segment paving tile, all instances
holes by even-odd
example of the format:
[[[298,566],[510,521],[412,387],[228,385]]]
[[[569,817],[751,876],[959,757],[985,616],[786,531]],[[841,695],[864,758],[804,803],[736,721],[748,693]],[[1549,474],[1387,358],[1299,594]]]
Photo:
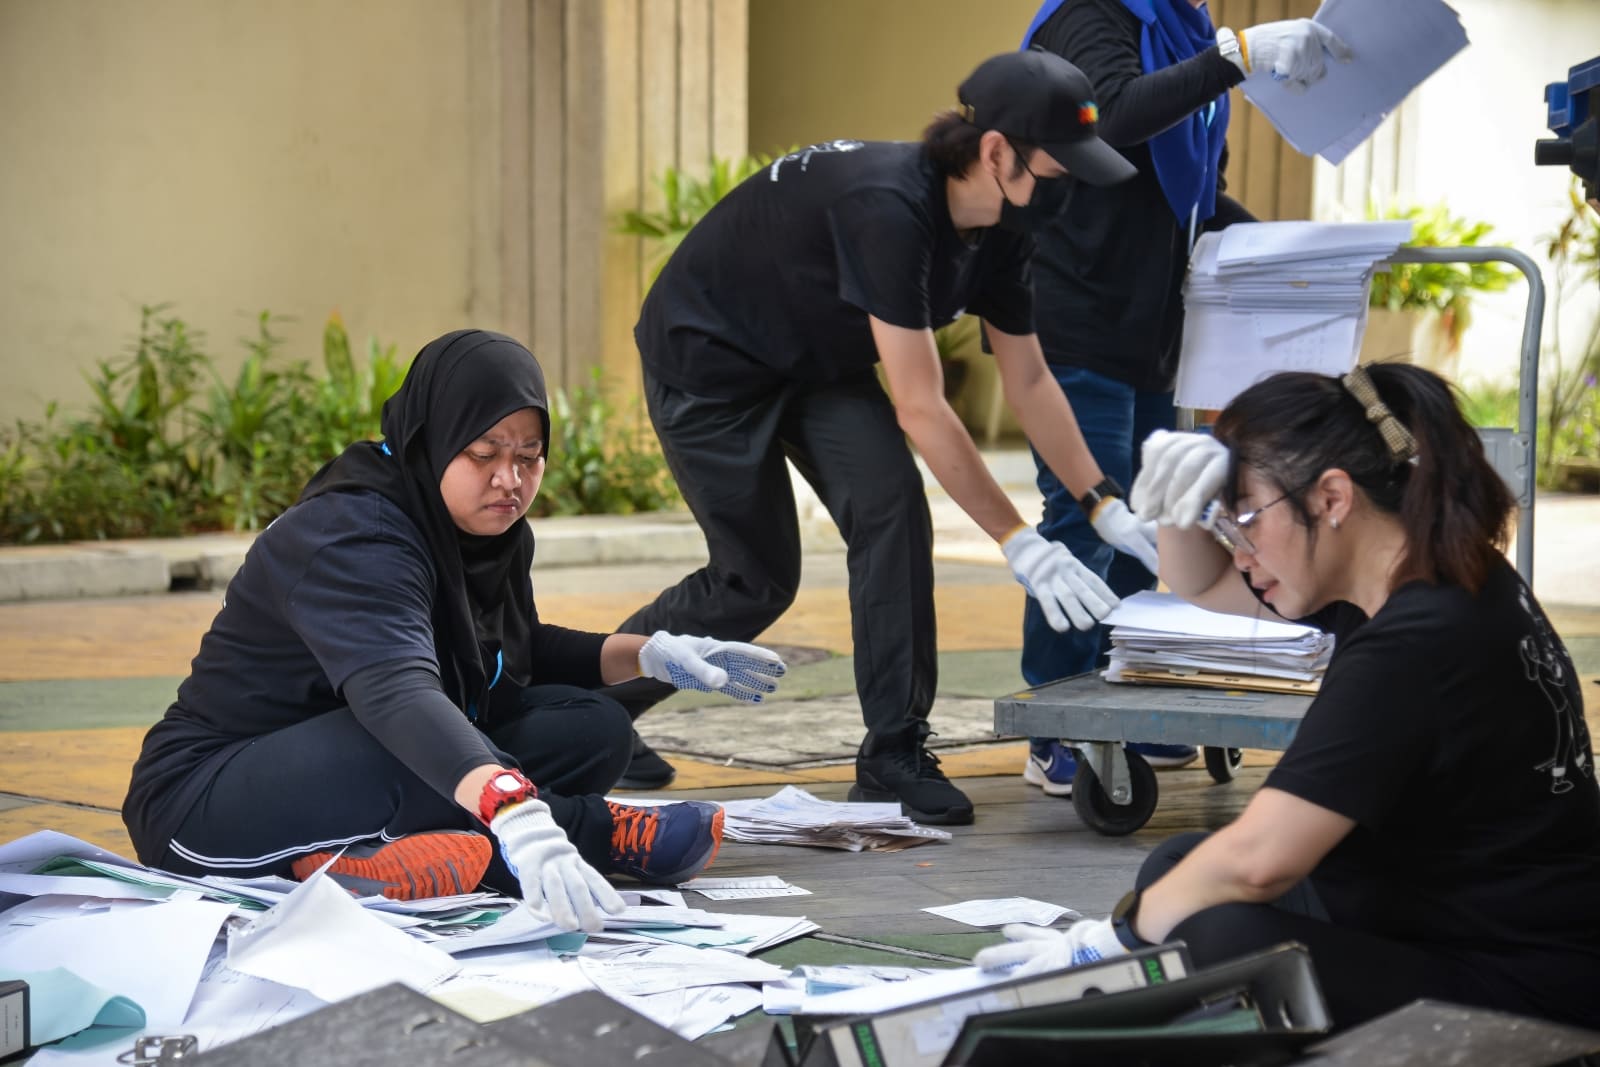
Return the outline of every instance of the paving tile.
[[[54,804],[35,804],[27,807],[0,811],[0,842],[9,842],[41,830],[52,830],[85,840],[125,858],[134,859],[135,853],[119,814]]]

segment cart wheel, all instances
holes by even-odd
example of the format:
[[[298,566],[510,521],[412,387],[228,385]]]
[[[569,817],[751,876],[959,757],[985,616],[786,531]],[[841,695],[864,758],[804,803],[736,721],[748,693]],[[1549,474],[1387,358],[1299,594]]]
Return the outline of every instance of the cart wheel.
[[[1242,765],[1242,750],[1235,748],[1222,748],[1206,746],[1203,750],[1205,767],[1215,782],[1221,784],[1233,780],[1238,770]]]
[[[1144,826],[1154,812],[1159,797],[1156,773],[1141,755],[1130,749],[1124,752],[1130,772],[1132,800],[1128,805],[1116,805],[1105,792],[1097,775],[1080,752],[1073,782],[1072,801],[1074,808],[1084,823],[1099,833],[1110,836],[1120,836],[1132,833]]]

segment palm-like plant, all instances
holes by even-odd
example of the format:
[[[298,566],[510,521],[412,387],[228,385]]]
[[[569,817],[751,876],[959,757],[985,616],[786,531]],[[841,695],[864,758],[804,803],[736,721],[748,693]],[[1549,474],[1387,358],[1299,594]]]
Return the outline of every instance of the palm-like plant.
[[[663,208],[653,211],[631,210],[624,213],[617,227],[618,233],[647,238],[654,245],[651,277],[653,281],[689,230],[737,185],[772,162],[772,156],[758,155],[735,160],[719,157],[712,157],[703,178],[683,169],[668,167],[653,181],[662,194]]]

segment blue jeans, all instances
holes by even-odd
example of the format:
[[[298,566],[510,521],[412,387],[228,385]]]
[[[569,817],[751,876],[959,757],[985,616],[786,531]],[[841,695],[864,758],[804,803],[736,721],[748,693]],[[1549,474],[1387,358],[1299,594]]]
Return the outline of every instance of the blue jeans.
[[[1140,444],[1156,429],[1174,429],[1176,416],[1172,392],[1147,392],[1084,369],[1054,366],[1049,368],[1068,397],[1090,451],[1105,474],[1129,491],[1139,468]],[[1037,528],[1042,536],[1062,543],[1087,567],[1101,577],[1119,597],[1153,587],[1156,579],[1135,557],[1117,551],[1100,539],[1075,499],[1034,451],[1038,484],[1044,503],[1043,517]],[[1109,644],[1108,627],[1060,633],[1050,627],[1036,601],[1030,596],[1025,603],[1021,673],[1030,686],[1095,669]]]

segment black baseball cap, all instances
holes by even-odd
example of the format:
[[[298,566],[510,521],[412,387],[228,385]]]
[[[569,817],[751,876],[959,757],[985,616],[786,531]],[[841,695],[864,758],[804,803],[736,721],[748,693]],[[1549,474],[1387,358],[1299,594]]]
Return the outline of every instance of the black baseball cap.
[[[1112,185],[1134,177],[1138,169],[1096,135],[1098,112],[1091,81],[1080,69],[1057,54],[1037,49],[1001,53],[982,62],[957,89],[964,117],[973,124],[1038,146],[1076,177],[1093,185]]]

